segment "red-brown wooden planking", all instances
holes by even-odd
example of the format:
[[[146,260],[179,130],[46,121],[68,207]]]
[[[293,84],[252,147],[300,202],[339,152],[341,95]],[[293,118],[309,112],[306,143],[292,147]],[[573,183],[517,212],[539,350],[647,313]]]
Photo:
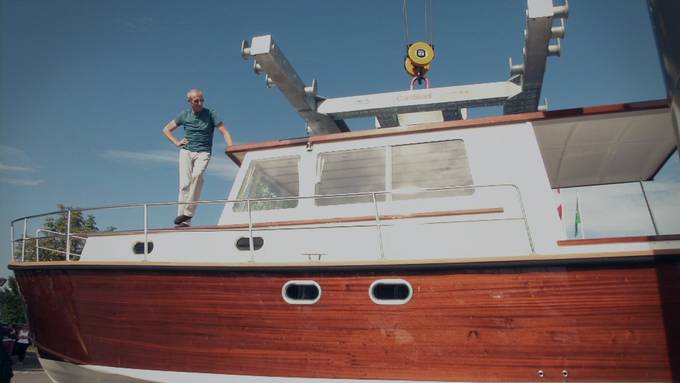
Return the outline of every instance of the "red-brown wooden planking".
[[[30,323],[43,357],[88,364],[144,369],[269,376],[461,381],[520,381],[539,380],[537,373],[543,369],[546,381],[562,380],[562,370],[568,371],[570,381],[630,381],[671,380],[678,377],[680,329],[680,262],[677,257],[665,257],[663,261],[649,257],[643,262],[574,263],[516,266],[457,267],[415,271],[337,270],[330,272],[304,270],[281,272],[264,271],[188,270],[180,268],[120,270],[102,268],[37,270],[14,268],[29,310]],[[413,298],[406,305],[388,306],[374,304],[367,293],[371,282],[381,278],[405,278],[414,288]],[[286,280],[313,279],[322,287],[321,299],[315,305],[290,305],[281,298],[281,289]]]

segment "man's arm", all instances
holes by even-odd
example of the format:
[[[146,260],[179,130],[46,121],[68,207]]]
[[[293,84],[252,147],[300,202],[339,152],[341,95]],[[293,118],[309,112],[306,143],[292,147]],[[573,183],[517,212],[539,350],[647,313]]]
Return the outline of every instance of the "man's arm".
[[[231,136],[229,132],[226,127],[225,127],[223,122],[220,122],[218,126],[217,127],[218,129],[222,134],[228,147],[234,144]]]
[[[181,140],[177,140],[173,133],[173,132],[178,126],[174,120],[171,120],[163,129],[163,134],[177,147],[181,147],[185,145],[189,142],[186,138],[182,138]]]

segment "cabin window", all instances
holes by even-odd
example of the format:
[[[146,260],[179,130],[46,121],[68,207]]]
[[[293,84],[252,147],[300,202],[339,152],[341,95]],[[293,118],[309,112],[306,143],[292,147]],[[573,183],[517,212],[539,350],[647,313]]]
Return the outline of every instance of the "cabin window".
[[[282,296],[285,301],[290,304],[314,304],[320,299],[321,293],[321,288],[318,283],[312,280],[293,280],[285,283],[282,289]]]
[[[355,193],[376,192],[385,190],[385,147],[362,149],[324,153],[319,155],[318,164],[318,170],[319,180],[316,185],[315,195],[326,195]],[[329,197],[316,199],[317,206],[372,202],[372,196],[354,196],[350,197]],[[377,195],[375,199],[384,200],[384,195]]]
[[[392,147],[392,162],[391,175],[392,181],[391,190],[395,192],[393,196],[393,200],[468,195],[473,193],[474,189],[462,189],[427,192],[410,192],[410,190],[426,188],[441,188],[459,186],[472,185],[473,181],[463,140],[447,141],[402,145]]]
[[[286,157],[251,161],[245,178],[237,195],[237,199],[255,199],[266,198],[299,197],[299,178],[298,169],[299,157],[295,156],[293,157]],[[270,210],[294,208],[298,205],[298,198],[286,199],[263,201],[251,201],[250,206],[251,210]],[[248,207],[246,202],[234,203],[233,212],[242,212],[247,211]]]
[[[133,253],[136,254],[144,254],[144,242],[136,242],[133,246]],[[153,251],[154,247],[154,243],[152,242],[148,242],[147,250],[149,254]]]
[[[465,146],[462,140],[443,141],[323,153],[318,156],[317,181],[315,195],[325,195],[378,192],[387,191],[391,193],[376,195],[376,200],[384,201],[387,195],[393,200],[459,196],[473,194],[474,190],[464,188],[452,190],[421,192],[420,189],[432,189],[472,185],[473,183]],[[372,196],[333,197],[316,198],[316,206],[322,206],[372,202]]]
[[[399,305],[409,302],[413,294],[413,290],[410,284],[406,281],[402,279],[381,279],[373,282],[369,288],[369,297],[374,303],[384,305]]]
[[[250,239],[247,237],[240,237],[236,242],[236,248],[241,251],[250,250]],[[263,247],[264,241],[262,237],[261,237],[253,237],[253,250],[258,250]]]

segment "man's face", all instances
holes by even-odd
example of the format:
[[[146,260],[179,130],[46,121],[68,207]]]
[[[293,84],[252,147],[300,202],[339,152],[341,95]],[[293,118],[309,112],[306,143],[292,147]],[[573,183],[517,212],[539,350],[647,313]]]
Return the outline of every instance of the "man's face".
[[[202,93],[192,93],[189,98],[188,102],[190,103],[192,110],[196,113],[200,112],[203,108],[204,98]]]

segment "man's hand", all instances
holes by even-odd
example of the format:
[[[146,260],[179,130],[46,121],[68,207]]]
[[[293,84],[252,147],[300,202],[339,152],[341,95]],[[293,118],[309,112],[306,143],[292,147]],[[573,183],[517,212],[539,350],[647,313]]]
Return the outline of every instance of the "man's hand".
[[[177,141],[176,137],[174,136],[173,132],[178,126],[173,119],[163,128],[163,133],[170,142],[174,144],[177,148],[181,148],[190,142],[185,138],[180,139],[182,140]]]

